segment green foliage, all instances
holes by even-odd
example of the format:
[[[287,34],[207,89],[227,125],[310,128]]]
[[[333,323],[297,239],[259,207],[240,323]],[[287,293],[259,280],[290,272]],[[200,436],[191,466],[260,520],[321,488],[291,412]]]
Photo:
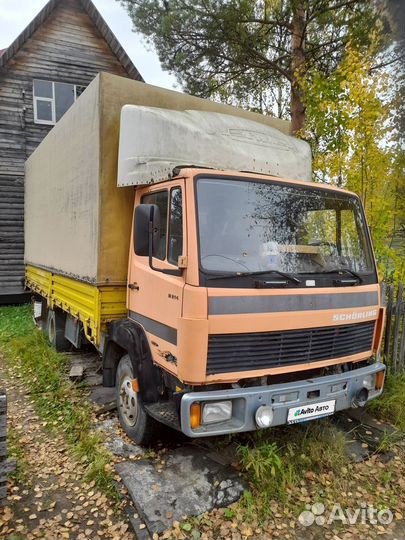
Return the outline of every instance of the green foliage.
[[[189,532],[192,530],[192,523],[188,522],[186,522],[182,524],[181,527],[184,531]]]
[[[10,368],[21,376],[24,384],[29,390],[31,398],[40,417],[45,421],[48,428],[64,435],[75,456],[87,467],[86,480],[95,480],[98,487],[116,498],[116,492],[113,481],[110,455],[102,444],[101,436],[92,429],[92,409],[88,402],[84,400],[79,389],[70,384],[65,376],[67,365],[66,357],[54,351],[48,343],[44,335],[34,327],[31,305],[21,307],[0,307],[0,348]],[[17,442],[14,446],[18,450]]]
[[[401,441],[403,440],[403,434],[396,431],[391,432],[385,429],[380,437],[378,446],[376,452],[384,454],[393,451],[394,447]]]
[[[229,508],[225,508],[224,511],[224,515],[225,519],[230,520],[232,520],[235,516],[235,511]]]
[[[405,432],[405,375],[400,375],[398,376],[393,375],[388,376],[385,384],[384,391],[380,397],[369,402],[368,406],[371,411],[380,418],[390,423],[403,432]]]
[[[238,447],[241,468],[246,472],[254,488],[253,496],[245,497],[243,504],[247,511],[252,510],[252,505],[258,508],[260,513],[265,512],[271,500],[287,501],[292,491],[297,488],[304,474],[309,472],[315,476],[325,472],[333,472],[338,478],[343,466],[347,462],[344,435],[325,419],[302,425],[275,428],[270,430],[256,432],[248,437],[247,443]]]
[[[243,510],[246,517],[246,521],[251,521],[256,518],[257,514],[256,507],[257,505],[255,499],[250,491],[244,491],[240,501],[241,507]]]
[[[252,448],[245,446],[240,446],[238,449],[238,453],[240,454],[241,464],[246,471],[251,474],[255,482],[260,483],[262,479],[270,476],[273,477],[282,470],[282,464],[280,456],[278,454],[278,449],[276,443],[264,443]]]
[[[306,0],[268,0],[264,1],[240,0],[124,0],[120,2],[125,6],[133,22],[135,30],[143,34],[149,43],[156,48],[163,68],[175,74],[180,84],[187,92],[204,97],[210,97],[226,102],[287,117],[289,112],[290,87],[296,82],[296,68],[306,70],[308,66],[315,66],[324,73],[331,73],[338,63],[349,35],[360,46],[369,43],[369,29],[374,25],[379,14],[367,0],[357,0],[349,3],[325,0],[310,2]],[[298,46],[293,46],[293,36],[302,33]]]
[[[305,97],[307,120],[304,136],[312,143],[314,158],[314,173],[317,180],[331,183],[358,193],[364,204],[380,271],[387,281],[397,281],[405,278],[405,237],[401,242],[401,235],[405,225],[405,165],[404,142],[395,120],[398,94],[395,84],[399,74],[392,67],[390,73],[373,69],[376,53],[374,45],[366,52],[358,50],[349,42],[342,62],[332,74],[326,77],[317,70],[310,70],[302,81]],[[373,40],[378,43],[379,36],[375,34]]]

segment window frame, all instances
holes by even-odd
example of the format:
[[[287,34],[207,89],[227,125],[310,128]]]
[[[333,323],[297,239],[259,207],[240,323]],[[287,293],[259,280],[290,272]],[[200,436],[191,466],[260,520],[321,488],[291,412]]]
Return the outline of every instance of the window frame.
[[[182,250],[181,257],[184,253],[185,246],[184,241],[184,198],[183,200],[184,192],[182,184],[176,184],[176,185],[163,188],[155,189],[151,190],[146,193],[142,194],[139,200],[139,204],[151,204],[144,202],[145,197],[152,195],[165,192],[167,193],[167,204],[166,227],[165,255],[164,259],[154,256],[153,258],[172,266],[178,267],[178,261],[174,262],[168,259],[169,251],[170,223],[171,209],[171,199],[173,190],[179,189],[181,193],[182,201],[181,207],[182,213]]]
[[[33,79],[32,84],[33,107],[34,123],[42,125],[54,125],[57,123],[56,114],[55,84],[58,83],[68,84],[73,86],[74,94],[74,104],[78,98],[77,93],[77,88],[86,86],[73,83],[67,83],[63,81],[52,81],[44,79]],[[43,120],[38,118],[37,100],[44,101],[51,102],[52,120]],[[35,81],[39,81],[51,83],[52,87],[52,98],[48,97],[35,96],[35,86],[34,88]]]
[[[140,204],[157,204],[155,203],[145,203],[144,198],[152,195],[156,195],[160,193],[167,193],[167,205],[166,226],[165,250],[164,258],[162,259],[159,257],[153,256],[153,258],[163,262],[168,262],[167,258],[168,252],[168,232],[169,226],[170,204],[170,199],[171,191],[168,187],[163,189],[153,190],[146,193],[142,195],[140,200]]]
[[[182,248],[181,253],[178,257],[183,256],[184,248],[184,234],[183,203],[183,190],[181,185],[177,185],[170,188],[168,203],[168,221],[167,240],[166,257],[167,263],[173,265],[177,267],[178,265],[178,260],[174,262],[169,258],[169,244],[171,233],[171,214],[172,216],[171,208],[172,194],[174,190],[180,190],[181,198],[181,224],[182,244]]]

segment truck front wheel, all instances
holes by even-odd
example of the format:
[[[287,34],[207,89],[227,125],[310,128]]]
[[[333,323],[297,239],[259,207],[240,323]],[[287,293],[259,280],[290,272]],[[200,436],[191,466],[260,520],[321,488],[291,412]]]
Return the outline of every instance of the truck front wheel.
[[[132,364],[129,355],[125,355],[121,359],[118,365],[116,376],[116,396],[119,419],[121,426],[126,433],[132,440],[141,445],[147,445],[155,441],[158,431],[159,423],[148,415],[143,406],[142,400],[139,392],[135,391],[133,387],[134,374]]]

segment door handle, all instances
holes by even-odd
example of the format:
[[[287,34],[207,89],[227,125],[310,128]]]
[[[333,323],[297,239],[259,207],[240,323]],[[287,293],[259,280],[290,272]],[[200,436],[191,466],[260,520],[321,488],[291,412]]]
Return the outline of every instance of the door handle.
[[[132,283],[134,284],[128,284],[128,288],[131,290],[139,290],[139,287],[137,283]]]

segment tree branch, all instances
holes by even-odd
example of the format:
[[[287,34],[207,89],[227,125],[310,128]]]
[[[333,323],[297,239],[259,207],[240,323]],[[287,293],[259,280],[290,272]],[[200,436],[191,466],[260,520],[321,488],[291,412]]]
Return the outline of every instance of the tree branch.
[[[358,0],[349,0],[347,1],[325,7],[317,11],[315,9],[312,14],[308,19],[308,22],[310,22],[319,16],[323,14],[331,11],[335,11],[342,8],[351,6],[357,4],[358,4]]]
[[[283,22],[276,20],[269,20],[252,17],[250,18],[246,18],[242,19],[241,18],[239,22],[244,24],[251,23],[256,23],[264,25],[266,25],[274,27],[281,27],[286,29],[290,31],[292,30],[292,25],[289,23]]]
[[[376,70],[386,67],[400,61],[405,59],[405,54],[403,54],[396,57],[395,58],[385,62],[383,62],[374,66],[373,66],[369,69],[369,73],[371,73]]]

